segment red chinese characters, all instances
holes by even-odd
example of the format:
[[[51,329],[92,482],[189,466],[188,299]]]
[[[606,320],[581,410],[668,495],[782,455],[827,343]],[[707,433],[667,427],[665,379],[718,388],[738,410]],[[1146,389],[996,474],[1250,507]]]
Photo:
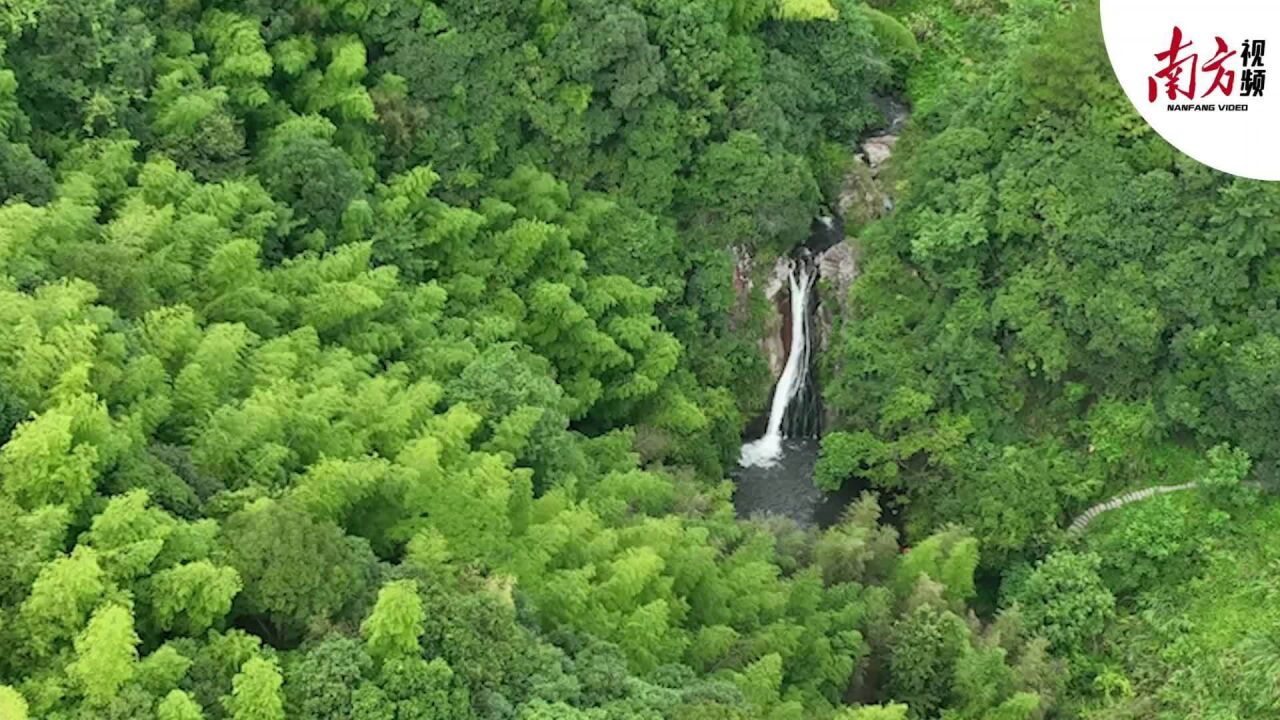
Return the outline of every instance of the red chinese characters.
[[[1189,40],[1185,41],[1181,27],[1174,26],[1168,49],[1156,54],[1155,58],[1165,65],[1148,79],[1149,101],[1155,103],[1162,90],[1169,100],[1176,100],[1180,95],[1188,99],[1205,98],[1217,92],[1230,97],[1235,87],[1236,71],[1225,68],[1225,62],[1238,55],[1238,51],[1230,50],[1222,37],[1215,37],[1216,53],[1201,66],[1197,52],[1187,52],[1194,44]],[[1204,93],[1197,96],[1198,72],[1213,73],[1212,79]]]

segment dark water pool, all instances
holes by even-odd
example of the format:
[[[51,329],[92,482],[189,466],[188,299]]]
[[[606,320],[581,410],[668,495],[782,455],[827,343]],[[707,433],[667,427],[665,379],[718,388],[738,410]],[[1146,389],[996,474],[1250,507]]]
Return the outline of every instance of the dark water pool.
[[[812,479],[819,449],[819,441],[811,439],[788,439],[783,441],[783,453],[779,462],[771,467],[737,467],[734,474],[736,485],[734,504],[739,516],[744,518],[760,515],[779,515],[789,517],[802,524],[828,527],[836,522],[847,505],[858,497],[862,489],[849,482],[836,493],[825,493],[814,487]]]

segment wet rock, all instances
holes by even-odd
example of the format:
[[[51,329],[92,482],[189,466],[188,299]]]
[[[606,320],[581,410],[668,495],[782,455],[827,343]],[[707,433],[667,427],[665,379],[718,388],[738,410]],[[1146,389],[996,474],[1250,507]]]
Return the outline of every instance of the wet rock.
[[[752,294],[758,282],[765,300],[774,311],[766,314],[759,342],[760,351],[766,359],[774,382],[781,376],[787,360],[788,344],[785,335],[784,320],[788,315],[789,261],[786,257],[779,258],[763,277],[759,277],[755,265],[755,259],[747,249],[736,246],[733,250],[735,263],[733,283],[736,297],[731,322],[735,328],[742,327],[750,316]]]
[[[899,137],[909,118],[909,109],[899,101],[887,98],[878,101],[888,122],[879,132],[863,140],[855,152],[851,169],[845,176],[837,201],[837,210],[849,228],[855,229],[892,211],[893,202],[885,173],[891,162]]]
[[[777,304],[789,289],[791,270],[790,258],[780,257],[775,262],[765,280],[763,291],[765,298],[772,303]]]
[[[761,341],[761,349],[768,362],[772,378],[776,381],[781,375],[786,364],[789,347],[789,343],[784,323],[789,317],[789,293],[790,263],[788,258],[783,257],[776,260],[765,280],[762,291],[769,306],[775,310],[767,316],[764,325],[764,331]]]
[[[850,166],[836,198],[833,217],[815,219],[813,233],[804,245],[815,254],[821,283],[816,313],[815,340],[824,351],[831,342],[836,318],[844,311],[850,289],[859,272],[859,247],[855,239],[844,238],[846,232],[855,236],[866,224],[891,212],[894,206],[885,172],[890,165],[898,139],[909,118],[909,109],[897,99],[883,98],[878,101],[887,122],[878,133],[865,139],[857,148],[850,148]],[[757,268],[755,259],[746,248],[735,248],[734,288],[737,294],[734,323],[739,327],[750,315],[751,296],[756,283],[772,311],[766,314],[759,347],[767,360],[774,381],[779,378],[786,364],[788,348],[787,328],[790,261],[787,257],[778,258],[770,269]]]
[[[819,287],[818,303],[815,313],[815,339],[820,352],[825,353],[836,339],[838,318],[846,316],[850,290],[859,273],[859,247],[854,239],[847,239],[819,255],[817,261],[819,271],[822,281]],[[835,427],[837,419],[830,407],[823,404],[822,427]],[[829,368],[832,372],[839,373],[839,367]]]
[[[859,249],[854,240],[848,239],[818,255],[817,264],[822,283],[819,287],[819,296],[816,314],[817,326],[815,333],[819,349],[826,352],[833,337],[836,318],[842,315],[846,309],[849,292],[859,273]]]
[[[860,156],[854,156],[850,170],[844,177],[836,203],[836,210],[846,227],[851,228],[859,228],[883,215],[887,197],[876,180],[873,171]]]
[[[846,239],[820,254],[817,259],[817,263],[820,276],[830,288],[837,303],[843,306],[853,283],[859,272],[859,249],[852,240]]]
[[[884,134],[872,137],[863,142],[861,149],[872,172],[873,176],[878,176],[881,170],[885,167],[892,156],[898,138],[897,134]]]
[[[882,134],[900,134],[905,127],[910,116],[910,109],[906,103],[898,98],[890,96],[881,96],[872,100],[886,119],[886,123],[882,129]]]
[[[862,143],[859,150],[854,156],[849,170],[844,177],[835,207],[846,227],[855,230],[893,210],[893,201],[884,174],[891,161],[898,138],[897,134],[887,133],[869,138]]]

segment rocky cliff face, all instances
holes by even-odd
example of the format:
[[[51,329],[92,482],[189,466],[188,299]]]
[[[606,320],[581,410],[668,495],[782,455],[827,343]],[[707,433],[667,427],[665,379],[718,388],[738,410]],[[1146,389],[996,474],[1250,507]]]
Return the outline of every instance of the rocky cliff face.
[[[844,307],[850,290],[859,273],[860,246],[856,237],[845,237],[839,232],[840,239],[832,243],[831,233],[846,228],[854,234],[866,224],[890,212],[894,206],[889,189],[882,180],[891,160],[901,120],[895,120],[886,131],[866,139],[854,153],[851,171],[847,173],[835,209],[839,214],[829,225],[815,224],[815,232],[808,245],[815,250],[820,280],[816,313],[815,339],[823,351],[827,348],[834,324]],[[788,258],[780,258],[769,267],[756,267],[754,260],[745,250],[738,249],[735,283],[742,305],[758,284],[765,299],[776,310],[768,319],[759,345],[776,381],[786,364],[788,341],[784,319],[787,315]]]
[[[859,273],[859,253],[860,249],[855,240],[845,240],[819,255],[817,261],[818,270],[821,281],[818,292],[817,320],[815,334],[819,349],[824,352],[828,349],[836,318],[845,307],[850,290]]]
[[[905,126],[908,116],[907,108],[899,102],[888,100],[883,103],[883,110],[888,120],[884,129],[868,137],[853,151],[850,170],[846,174],[836,201],[836,211],[846,227],[855,232],[867,223],[879,218],[893,209],[893,200],[884,173],[889,166],[899,135]]]
[[[737,295],[736,312],[740,317],[746,317],[751,296],[758,284],[764,298],[774,310],[766,316],[762,335],[759,342],[761,352],[768,362],[772,378],[776,381],[785,367],[789,344],[786,325],[789,299],[787,295],[789,268],[786,257],[779,258],[768,268],[757,268],[755,260],[745,248],[734,248],[735,262],[734,288]]]

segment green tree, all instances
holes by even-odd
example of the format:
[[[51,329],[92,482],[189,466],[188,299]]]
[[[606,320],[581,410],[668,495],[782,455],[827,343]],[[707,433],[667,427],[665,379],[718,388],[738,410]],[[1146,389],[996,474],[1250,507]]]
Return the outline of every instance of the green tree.
[[[360,627],[365,638],[369,655],[380,662],[389,658],[417,654],[420,650],[419,641],[423,632],[424,611],[415,583],[411,581],[396,581],[386,585],[379,591],[377,600],[370,615]]]
[[[1115,612],[1115,599],[1099,577],[1100,557],[1090,553],[1083,554],[1058,550],[1039,564],[1023,584],[1016,598],[1028,622],[1051,642],[1056,650],[1067,654],[1087,651],[1089,642],[1103,631]]]
[[[107,579],[98,562],[98,554],[88,547],[78,545],[69,556],[59,557],[42,567],[18,613],[25,641],[23,650],[38,657],[52,653],[58,646],[67,642],[86,625],[90,613],[99,602],[108,588]]]
[[[385,697],[394,705],[396,717],[417,718],[424,720],[444,720],[448,718],[470,718],[475,716],[471,713],[469,697],[465,689],[456,682],[454,672],[446,662],[438,658],[428,661],[419,656],[402,656],[392,658],[382,665],[379,675],[379,686],[385,693]]]
[[[233,720],[282,720],[286,717],[281,686],[283,681],[275,661],[254,657],[246,662],[233,679],[233,688],[231,694],[223,698],[223,703]]]
[[[301,512],[274,502],[262,501],[228,518],[223,529],[221,558],[239,574],[243,587],[233,603],[233,615],[257,617],[272,623],[273,634],[286,641],[296,638],[313,620],[331,618],[360,597],[372,580],[374,558],[366,543],[346,536],[332,523],[318,522]]]
[[[1216,489],[1227,489],[1239,486],[1243,479],[1248,475],[1252,465],[1252,461],[1247,453],[1239,448],[1223,443],[1210,448],[1208,452],[1208,470],[1200,483],[1207,488]]]
[[[110,441],[113,428],[105,407],[92,396],[78,395],[19,426],[0,452],[0,476],[8,493],[29,509],[59,501],[76,508],[94,492],[100,471],[110,459],[113,451]]]
[[[944,586],[947,598],[961,605],[975,594],[974,574],[979,562],[977,541],[961,529],[952,527],[934,534],[912,547],[902,559],[895,571],[895,580],[900,593],[904,594],[914,587],[922,576],[939,582]]]
[[[828,584],[848,582],[883,582],[889,574],[899,554],[897,532],[891,527],[880,525],[881,509],[876,497],[868,493],[847,509],[841,523],[823,533],[813,546],[814,564],[821,569],[824,581]],[[920,551],[918,547],[911,552]]]
[[[28,704],[18,691],[6,685],[0,687],[0,710],[5,718],[15,720],[28,720]]]
[[[700,160],[695,182],[687,185],[684,195],[694,232],[715,248],[737,245],[775,249],[793,246],[798,239],[806,237],[819,202],[818,188],[806,161],[802,158],[769,147],[757,134],[737,131],[722,143],[711,146]]]
[[[132,615],[128,609],[119,605],[106,605],[94,612],[86,629],[75,640],[76,659],[68,668],[68,673],[77,680],[89,702],[94,705],[102,705],[115,698],[122,685],[134,675],[137,658],[138,637],[134,631]]]
[[[163,698],[156,709],[158,720],[202,720],[204,716],[201,708],[190,695],[180,690],[173,690]]]
[[[340,636],[328,636],[306,652],[295,665],[286,666],[284,687],[290,708],[294,708],[300,717],[309,720],[339,720],[356,716],[354,708],[357,689],[372,666],[372,661],[356,639]]]
[[[929,718],[952,701],[955,667],[969,645],[969,631],[963,620],[952,613],[926,604],[919,606],[893,623],[889,643],[889,680],[886,688],[888,696],[896,700],[905,702],[914,718]]]
[[[361,194],[365,182],[348,155],[332,143],[333,126],[324,121],[300,122],[275,131],[258,161],[262,184],[275,199],[288,205],[306,230],[319,230],[330,240],[336,239],[342,216],[349,204]],[[266,247],[266,257],[275,260],[293,255],[303,250],[324,248],[314,238],[302,236],[299,231],[284,247]]]
[[[49,166],[32,152],[26,144],[0,142],[0,189],[0,204],[11,200],[38,205],[43,205],[51,200],[54,192],[54,178]]]
[[[180,630],[193,636],[201,634],[221,621],[230,612],[233,599],[242,587],[237,571],[228,567],[220,567],[204,560],[173,566],[156,573],[149,579],[149,593],[156,623],[161,630]]]
[[[836,716],[838,720],[906,720],[908,716],[908,709],[905,705],[893,703],[888,705],[865,706],[854,709],[843,710]]]
[[[211,49],[212,67],[211,78],[214,82],[228,87],[234,100],[245,108],[258,108],[270,102],[270,95],[261,83],[272,74],[273,64],[254,19],[231,12],[210,9],[201,19],[195,35]]]

